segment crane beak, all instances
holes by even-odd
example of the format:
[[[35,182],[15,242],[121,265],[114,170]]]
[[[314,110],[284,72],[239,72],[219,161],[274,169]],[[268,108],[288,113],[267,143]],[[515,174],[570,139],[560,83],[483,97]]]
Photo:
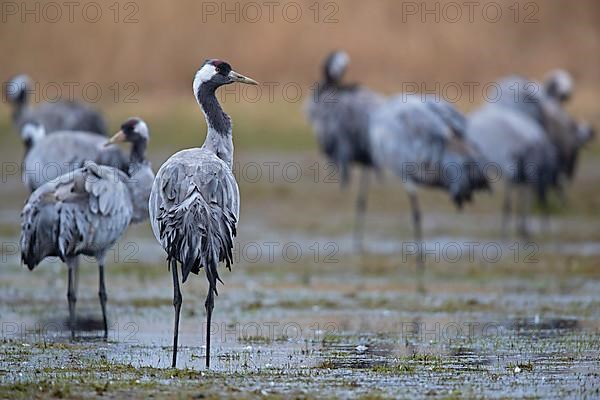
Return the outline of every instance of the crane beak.
[[[121,130],[118,132],[107,141],[104,146],[106,147],[113,144],[123,142],[126,140],[126,137],[123,131]]]
[[[258,82],[250,78],[236,72],[232,70],[229,74],[229,78],[234,82],[237,82],[252,85],[258,85]]]

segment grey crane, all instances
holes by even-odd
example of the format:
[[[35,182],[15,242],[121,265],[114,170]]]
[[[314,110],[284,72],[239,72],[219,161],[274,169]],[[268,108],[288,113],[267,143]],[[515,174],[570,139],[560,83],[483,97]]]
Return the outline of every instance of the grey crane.
[[[465,139],[466,120],[463,115],[448,103],[430,98],[416,95],[400,94],[390,99],[373,113],[370,120],[370,133],[373,157],[377,165],[391,171],[401,179],[409,195],[417,250],[417,269],[419,273],[419,290],[423,291],[422,277],[424,270],[424,261],[422,257],[422,240],[421,215],[416,192],[417,185],[442,188],[450,194],[455,204],[460,208],[467,201],[471,201],[474,190],[489,189],[489,182],[484,173],[485,160],[475,145]]]
[[[116,146],[105,146],[107,139],[101,136],[87,132],[65,131],[56,132],[50,135],[46,134],[45,126],[35,122],[28,122],[22,128],[21,136],[24,142],[29,143],[29,149],[23,162],[23,181],[32,192],[48,181],[81,167],[85,161],[94,161],[99,164],[111,166],[127,172],[129,166],[129,162],[126,155]]]
[[[572,180],[575,174],[577,162],[580,151],[595,135],[593,128],[587,123],[574,120],[563,106],[572,95],[573,87],[572,78],[564,71],[559,70],[549,74],[544,85],[517,75],[506,77],[500,80],[501,97],[495,104],[521,113],[536,122],[542,130],[547,140],[554,148],[551,161],[542,164],[550,170],[543,173],[546,178],[553,177],[549,187],[545,181],[543,191],[538,184],[538,199],[541,203],[545,221],[547,221],[548,213],[545,196],[547,192],[546,188],[555,190],[564,201],[566,197],[565,188],[567,183]],[[511,202],[511,185],[507,185],[503,210],[503,230],[505,234],[512,207]],[[514,144],[507,141],[503,144],[509,148]],[[520,229],[521,235],[528,235],[525,229]],[[496,124],[499,119],[495,119],[491,124]],[[540,152],[548,152],[541,148]],[[525,199],[521,204],[528,203]]]
[[[561,176],[569,180],[574,176],[578,155],[582,147],[594,137],[594,131],[588,123],[575,121],[565,109],[563,104],[572,96],[573,84],[569,74],[560,70],[550,74],[544,85],[517,75],[510,76],[499,80],[501,95],[497,104],[517,110],[524,113],[539,123],[555,148],[558,155],[559,168]]]
[[[321,82],[317,83],[314,92],[307,101],[305,105],[305,110],[318,141],[321,150],[331,162],[335,164],[340,173],[342,187],[346,185],[350,178],[350,169],[353,164],[361,167],[362,173],[356,205],[356,219],[354,232],[355,244],[358,251],[362,251],[362,239],[370,171],[374,166],[370,149],[370,143],[368,134],[369,116],[377,107],[383,103],[383,97],[367,89],[354,84],[344,84],[342,80],[348,67],[349,59],[347,53],[340,51],[333,51],[326,59],[323,66],[323,78]]]
[[[133,118],[124,123],[120,132],[115,135],[111,142],[124,141],[132,143],[130,175],[112,167],[99,165],[88,160],[83,167],[45,183],[32,193],[23,209],[22,214],[20,245],[22,262],[32,271],[44,258],[55,256],[66,262],[68,269],[68,288],[69,318],[72,338],[75,338],[75,319],[77,260],[80,254],[96,257],[99,268],[99,297],[103,315],[104,339],[108,336],[106,309],[107,298],[104,277],[105,254],[123,234],[131,222],[140,222],[148,218],[147,207],[153,180],[152,166],[145,159],[145,150],[149,135],[147,126],[141,119]]]
[[[205,305],[207,315],[206,338],[206,368],[210,366],[210,329],[214,300],[217,294],[217,281],[221,281],[217,268],[220,262],[225,262],[229,270],[232,262],[232,252],[239,216],[239,192],[237,183],[232,172],[233,148],[231,120],[221,107],[215,93],[219,87],[236,82],[254,85],[258,83],[234,71],[228,63],[216,58],[205,61],[195,75],[193,86],[194,95],[206,119],[208,130],[203,147],[179,151],[168,159],[160,168],[154,181],[149,203],[150,219],[154,235],[167,254],[167,263],[173,278],[175,315],[172,366],[176,366],[180,311],[182,303],[177,262],[181,265],[182,283],[186,282],[190,273],[198,274],[203,267],[209,284]]]
[[[534,191],[541,203],[545,204],[547,191],[556,181],[559,171],[558,155],[555,148],[549,140],[541,125],[528,115],[513,108],[503,106],[499,104],[490,103],[483,106],[473,112],[469,115],[466,133],[469,140],[476,144],[490,163],[489,170],[497,178],[501,178],[506,184],[502,213],[502,234],[507,234],[512,208],[512,198],[513,188],[519,189],[520,201],[518,231],[521,236],[526,238],[530,236],[528,221],[528,216],[531,206],[531,195]]]
[[[101,114],[86,105],[73,101],[44,102],[35,107],[30,104],[31,80],[27,75],[21,74],[10,80],[5,87],[5,97],[12,106],[12,121],[15,128],[19,133],[26,122],[36,121],[42,124],[48,133],[59,131],[84,131],[106,136],[107,130],[105,121]]]

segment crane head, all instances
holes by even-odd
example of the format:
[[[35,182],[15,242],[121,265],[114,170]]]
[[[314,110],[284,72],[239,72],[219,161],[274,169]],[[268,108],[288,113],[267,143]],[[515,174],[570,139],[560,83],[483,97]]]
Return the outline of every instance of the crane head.
[[[37,121],[25,121],[21,126],[20,132],[21,138],[24,144],[27,151],[29,150],[44,137],[45,137],[46,133],[44,125]]]
[[[574,89],[574,84],[572,76],[565,70],[558,69],[547,74],[544,85],[545,89],[547,95],[557,100],[561,103],[567,102],[572,96]]]
[[[136,117],[130,118],[121,125],[121,130],[114,135],[106,142],[105,146],[120,142],[127,142],[131,143],[142,142],[147,142],[149,139],[149,129],[146,123],[140,118]]]
[[[347,69],[350,60],[348,55],[345,51],[337,50],[330,53],[325,60],[324,65],[324,73],[326,81],[330,83],[339,83],[342,79]]]
[[[213,90],[221,86],[238,82],[239,83],[254,85],[258,85],[258,82],[250,78],[235,72],[232,68],[229,63],[218,59],[208,59],[204,63],[196,73],[193,84],[194,93],[197,98],[201,87],[207,87]]]
[[[24,103],[30,86],[31,81],[29,77],[23,73],[12,78],[9,82],[5,84],[5,99],[9,102],[15,104],[20,104]]]

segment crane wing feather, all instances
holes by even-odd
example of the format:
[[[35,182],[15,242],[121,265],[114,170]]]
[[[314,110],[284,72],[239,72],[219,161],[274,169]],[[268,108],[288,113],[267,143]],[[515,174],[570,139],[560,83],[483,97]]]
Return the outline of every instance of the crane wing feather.
[[[154,234],[167,252],[169,259],[174,259],[181,263],[183,281],[187,279],[190,273],[198,274],[200,269],[204,267],[212,290],[216,293],[216,282],[220,280],[217,268],[219,262],[225,262],[229,269],[233,260],[233,245],[239,214],[239,193],[237,183],[229,167],[212,153],[203,149],[190,149],[175,154],[163,165],[157,174],[150,200],[150,213]]]
[[[80,254],[94,254],[111,246],[123,233],[131,221],[132,207],[130,196],[124,181],[127,177],[121,172],[113,168],[101,166],[89,161],[84,167],[59,177],[41,186],[31,195],[24,208],[22,214],[21,248],[23,261],[32,269],[46,256],[58,256],[63,258]]]

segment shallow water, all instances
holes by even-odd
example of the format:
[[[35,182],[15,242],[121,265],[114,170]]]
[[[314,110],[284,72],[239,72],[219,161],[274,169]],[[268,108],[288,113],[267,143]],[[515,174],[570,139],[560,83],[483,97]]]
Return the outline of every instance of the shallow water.
[[[538,235],[532,243],[496,239],[497,208],[493,205],[473,216],[457,215],[448,209],[425,214],[426,294],[418,293],[409,219],[401,205],[388,208],[376,195],[367,222],[365,254],[356,256],[351,231],[353,217],[350,196],[340,196],[337,186],[318,195],[346,204],[346,210],[324,214],[323,204],[310,202],[315,195],[305,185],[288,186],[276,184],[246,195],[232,273],[224,270],[213,317],[211,370],[205,371],[205,278],[193,276],[183,286],[183,303],[177,369],[171,369],[173,322],[172,288],[163,253],[145,225],[133,227],[109,254],[107,270],[109,342],[101,340],[101,313],[97,295],[97,269],[92,259],[82,261],[77,310],[77,340],[71,341],[67,322],[66,267],[56,259],[45,262],[31,273],[18,265],[18,204],[0,211],[2,254],[0,289],[1,340],[0,345],[0,398],[102,397],[107,398],[162,396],[177,397],[288,398],[356,397],[451,398],[600,398],[600,245],[595,218],[568,215],[555,218],[551,235]],[[285,199],[279,203],[265,202],[273,193]],[[307,213],[297,216],[293,213],[301,205]]]

